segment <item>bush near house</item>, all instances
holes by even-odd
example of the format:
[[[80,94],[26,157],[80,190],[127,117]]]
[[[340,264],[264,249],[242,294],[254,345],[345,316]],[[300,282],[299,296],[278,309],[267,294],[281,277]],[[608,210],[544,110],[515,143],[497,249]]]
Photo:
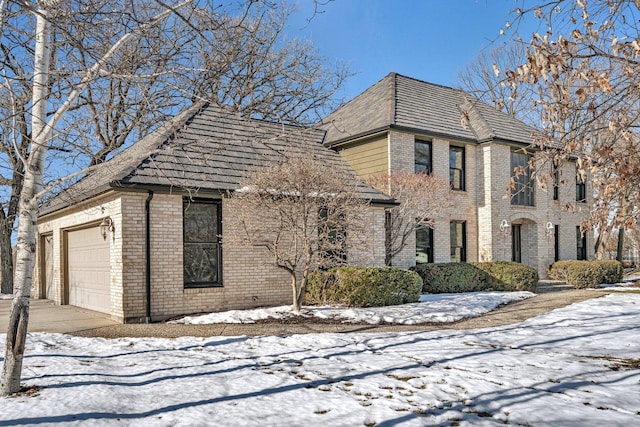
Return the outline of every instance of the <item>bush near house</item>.
[[[535,291],[539,279],[537,271],[533,268],[519,263],[502,261],[495,262],[420,264],[411,268],[419,274],[423,281],[422,293],[452,293],[482,291],[492,290],[497,291]]]
[[[583,261],[572,260],[556,261],[548,270],[549,277],[553,279],[565,281],[568,284],[580,289],[585,288],[596,288],[602,283],[617,283],[622,281],[623,275],[623,268],[620,262],[613,260]]]
[[[418,274],[398,267],[337,267],[326,271],[314,271],[309,276],[306,288],[305,303],[314,305],[337,304],[353,307],[368,307],[393,305],[418,302],[422,287],[422,280]]]

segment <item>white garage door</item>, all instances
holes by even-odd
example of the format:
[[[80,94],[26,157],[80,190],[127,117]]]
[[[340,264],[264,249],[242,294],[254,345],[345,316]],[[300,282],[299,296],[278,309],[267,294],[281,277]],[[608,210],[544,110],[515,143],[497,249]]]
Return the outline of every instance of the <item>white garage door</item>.
[[[67,239],[68,254],[67,258],[69,295],[69,304],[76,306],[107,313],[111,313],[110,288],[110,264],[109,239],[103,239],[98,226],[80,230],[68,232]]]

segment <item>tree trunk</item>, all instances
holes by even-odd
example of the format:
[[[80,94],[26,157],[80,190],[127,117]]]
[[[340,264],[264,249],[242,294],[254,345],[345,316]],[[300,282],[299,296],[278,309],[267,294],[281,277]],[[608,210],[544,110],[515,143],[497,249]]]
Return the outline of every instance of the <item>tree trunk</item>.
[[[14,272],[12,248],[11,243],[11,237],[13,226],[13,224],[9,224],[9,219],[5,217],[0,222],[0,269],[1,279],[0,292],[3,294],[13,294],[13,272]],[[4,216],[4,210],[0,215]]]
[[[19,214],[16,264],[14,282],[15,290],[7,332],[5,358],[0,383],[0,395],[5,396],[19,391],[23,359],[29,316],[29,305],[36,250],[36,225],[38,209],[38,194],[41,190],[47,148],[51,134],[46,122],[47,114],[48,83],[51,42],[48,6],[55,7],[55,4],[44,1],[38,3],[39,9],[36,15],[36,24],[33,85],[32,130],[31,154],[25,167],[24,185],[21,193]]]
[[[293,311],[298,312],[300,311],[301,306],[299,296],[298,283],[295,272],[290,272],[291,276],[292,296]]]
[[[624,235],[625,229],[624,227],[620,227],[618,233],[617,251],[616,258],[619,262],[623,262],[623,251]]]

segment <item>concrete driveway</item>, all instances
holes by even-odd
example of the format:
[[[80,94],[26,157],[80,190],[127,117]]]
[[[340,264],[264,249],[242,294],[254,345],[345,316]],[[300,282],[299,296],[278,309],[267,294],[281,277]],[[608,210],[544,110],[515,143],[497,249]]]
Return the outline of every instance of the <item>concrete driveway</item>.
[[[50,300],[30,300],[30,312],[28,330],[30,332],[45,332],[70,333],[116,325],[117,323],[109,319],[107,315],[100,313],[68,305],[56,305]],[[0,333],[5,333],[7,329],[11,305],[11,299],[0,299]]]

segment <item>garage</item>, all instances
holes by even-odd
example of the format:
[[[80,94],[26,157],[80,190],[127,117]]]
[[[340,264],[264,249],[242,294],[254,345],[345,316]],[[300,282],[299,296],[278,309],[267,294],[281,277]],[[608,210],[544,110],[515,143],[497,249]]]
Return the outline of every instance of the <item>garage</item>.
[[[110,254],[109,239],[104,239],[100,232],[99,226],[67,232],[67,264],[68,304],[105,313],[111,313],[110,282]]]

